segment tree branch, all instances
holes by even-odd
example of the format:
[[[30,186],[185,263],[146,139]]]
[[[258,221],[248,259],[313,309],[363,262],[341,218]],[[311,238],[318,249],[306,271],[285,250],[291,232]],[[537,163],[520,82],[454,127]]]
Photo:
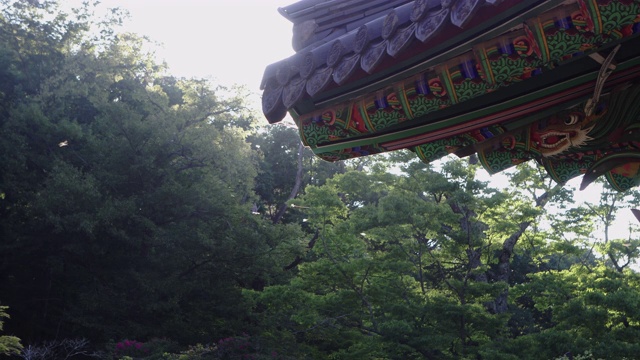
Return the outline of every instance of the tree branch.
[[[284,215],[288,207],[287,202],[295,198],[300,190],[302,184],[303,170],[303,154],[304,146],[302,142],[299,142],[297,160],[297,169],[295,182],[293,187],[287,199],[280,207],[272,219],[273,224],[277,224],[281,219]]]

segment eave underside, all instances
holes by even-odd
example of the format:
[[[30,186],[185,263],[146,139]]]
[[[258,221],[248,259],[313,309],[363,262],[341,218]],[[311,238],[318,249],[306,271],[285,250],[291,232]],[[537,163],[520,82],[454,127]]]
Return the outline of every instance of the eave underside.
[[[605,120],[617,124],[615,128],[600,124],[605,115],[595,116],[587,111],[586,101],[591,98],[606,108],[606,99],[620,99],[619,92],[637,88],[640,77],[640,0],[511,1],[479,6],[480,1],[453,1],[450,8],[424,8],[424,0],[409,3],[387,15],[380,24],[372,24],[364,30],[366,51],[356,53],[362,46],[343,47],[340,38],[330,46],[340,49],[337,54],[327,50],[306,53],[304,58],[311,61],[311,67],[293,66],[295,59],[289,59],[284,70],[266,82],[265,96],[275,88],[280,87],[280,98],[297,121],[303,142],[322,158],[332,161],[400,149],[410,149],[427,163],[449,153],[465,156],[476,153],[489,171],[494,172],[529,159],[535,159],[544,165],[556,180],[562,182],[586,172],[606,176],[613,185],[622,190],[631,186],[639,179],[637,168],[638,139],[633,136],[619,137],[620,132],[635,133],[640,117],[628,110],[626,119]],[[434,24],[448,30],[453,24],[455,7],[469,3],[475,14],[469,14],[464,27],[421,41],[416,28],[423,22],[448,12],[450,21],[440,17]],[[569,134],[582,134],[574,128],[565,133],[548,124],[558,122],[568,110],[582,114],[578,129],[598,132],[584,136],[590,141],[558,151],[561,143],[573,140]],[[616,66],[608,77],[603,75],[601,63],[611,53]],[[343,78],[346,65],[357,70],[346,84],[337,84],[336,73]],[[614,101],[634,110],[640,107],[640,98]],[[385,36],[370,40],[373,27],[378,25]],[[601,90],[601,96],[594,98],[595,89]],[[488,16],[492,8],[497,15]]]

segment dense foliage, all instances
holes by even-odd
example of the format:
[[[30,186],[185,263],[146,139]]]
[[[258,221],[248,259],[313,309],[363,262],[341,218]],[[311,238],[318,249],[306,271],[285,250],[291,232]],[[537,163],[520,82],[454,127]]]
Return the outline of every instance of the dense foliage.
[[[258,200],[254,191],[259,157],[246,140],[254,121],[239,97],[222,99],[208,81],[171,78],[142,49],[142,39],[130,34],[113,36],[105,29],[98,42],[90,36],[89,7],[79,11],[75,20],[47,15],[55,4],[43,3],[37,5],[20,2],[5,5],[1,26],[3,86],[0,119],[2,135],[0,173],[2,251],[0,293],[14,320],[10,328],[28,342],[70,337],[85,337],[102,343],[111,339],[167,337],[184,344],[228,336],[241,329],[244,312],[241,288],[260,288],[282,276],[280,264],[295,256],[300,230],[293,226],[272,226],[268,221],[252,214],[250,206]],[[116,25],[110,20],[104,26]]]
[[[90,5],[65,13],[55,1],[0,1],[0,281],[0,353],[30,359],[86,358],[209,359],[544,359],[634,359],[640,350],[640,276],[633,269],[640,245],[632,230],[624,240],[609,235],[617,210],[638,205],[636,192],[620,194],[604,189],[598,204],[573,204],[571,191],[545,177],[536,167],[524,165],[510,173],[510,187],[496,190],[479,179],[474,161],[452,160],[436,165],[424,165],[406,153],[335,164],[319,161],[300,145],[296,130],[280,126],[258,127],[241,90],[220,89],[206,80],[173,78],[145,49],[145,40],[136,35],[115,33],[122,14],[116,10],[107,19],[95,19]]]

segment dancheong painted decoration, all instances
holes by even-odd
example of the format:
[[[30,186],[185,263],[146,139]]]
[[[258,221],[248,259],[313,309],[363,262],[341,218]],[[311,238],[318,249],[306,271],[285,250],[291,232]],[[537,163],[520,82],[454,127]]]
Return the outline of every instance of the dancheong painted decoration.
[[[299,128],[302,141],[324,160],[335,161],[400,149],[409,149],[426,163],[451,153],[461,156],[476,154],[485,168],[494,173],[531,159],[540,162],[555,180],[561,183],[583,174],[583,188],[602,175],[617,189],[625,190],[640,183],[640,0],[315,0],[303,0],[278,10],[293,23],[293,45],[297,54],[267,67],[263,80],[263,112],[270,123],[281,121],[289,111]]]

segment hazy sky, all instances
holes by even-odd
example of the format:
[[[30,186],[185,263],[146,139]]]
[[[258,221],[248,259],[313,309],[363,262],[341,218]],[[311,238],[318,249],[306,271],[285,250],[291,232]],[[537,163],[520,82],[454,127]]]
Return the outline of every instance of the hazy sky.
[[[268,64],[278,61],[293,54],[291,46],[291,32],[292,24],[278,13],[277,9],[295,2],[294,0],[103,0],[101,6],[125,8],[131,13],[131,18],[126,25],[127,30],[147,36],[164,44],[157,54],[168,62],[172,75],[191,77],[214,77],[222,85],[244,84],[257,93],[264,69]]]

